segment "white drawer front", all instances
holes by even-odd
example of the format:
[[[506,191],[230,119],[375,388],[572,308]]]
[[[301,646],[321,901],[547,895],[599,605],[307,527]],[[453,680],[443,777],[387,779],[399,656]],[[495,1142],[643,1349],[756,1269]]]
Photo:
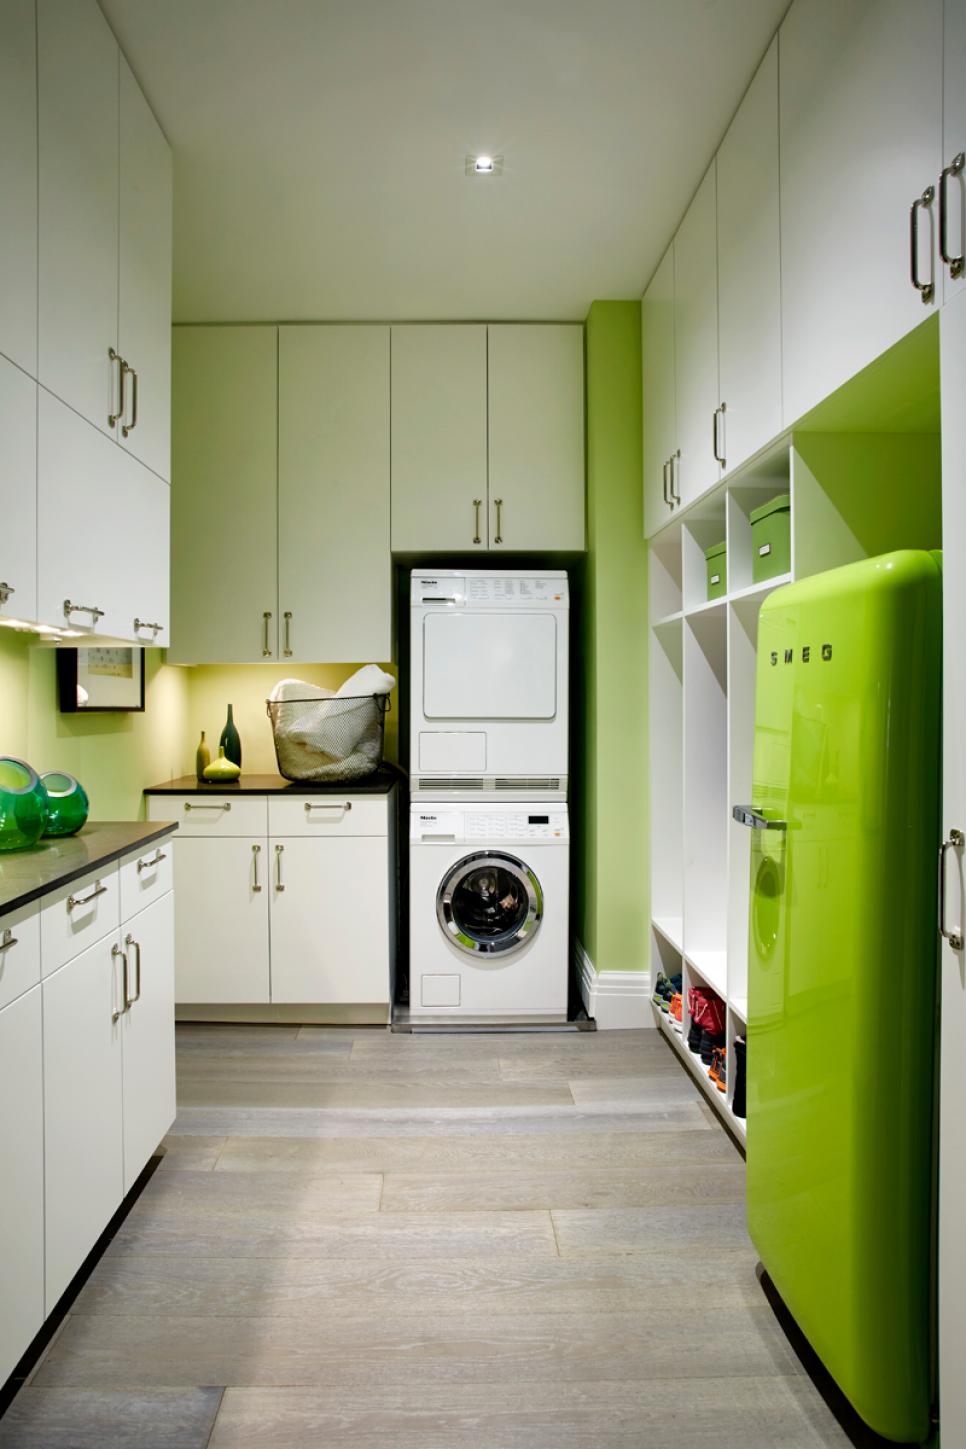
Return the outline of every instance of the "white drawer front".
[[[42,974],[45,978],[109,933],[116,932],[120,924],[119,864],[114,862],[84,876],[44,898],[41,904],[41,952]]]
[[[0,1009],[40,982],[40,904],[37,902],[0,917]]]
[[[309,797],[302,796],[268,797],[269,834],[274,836],[385,836],[388,831],[388,797],[358,797],[328,795]]]
[[[120,864],[120,887],[121,917],[124,922],[173,888],[173,841],[171,837],[167,837],[145,848],[141,854],[125,858]]]
[[[192,837],[211,836],[234,837],[267,834],[267,804],[264,796],[237,796],[229,797],[199,794],[191,796],[148,796],[149,818],[155,820],[174,820],[178,822],[180,835]]]

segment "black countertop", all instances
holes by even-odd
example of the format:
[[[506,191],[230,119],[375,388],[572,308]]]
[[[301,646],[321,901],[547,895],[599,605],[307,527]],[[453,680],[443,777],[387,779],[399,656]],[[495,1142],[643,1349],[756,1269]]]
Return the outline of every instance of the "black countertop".
[[[66,884],[157,841],[178,828],[177,822],[89,822],[76,835],[66,838],[43,840],[33,848],[0,853],[0,917],[34,901]]]
[[[227,795],[308,794],[365,795],[386,795],[404,778],[396,770],[384,768],[361,780],[321,783],[288,780],[277,774],[242,774],[238,780],[229,782],[200,782],[192,774],[144,789],[145,795],[169,795],[178,796],[198,794]]]

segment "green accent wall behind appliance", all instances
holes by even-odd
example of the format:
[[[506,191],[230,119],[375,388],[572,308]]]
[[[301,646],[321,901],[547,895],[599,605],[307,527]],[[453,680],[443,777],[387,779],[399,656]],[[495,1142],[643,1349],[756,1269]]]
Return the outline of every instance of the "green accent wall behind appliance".
[[[929,1429],[930,1369],[931,1147],[936,1010],[936,856],[939,840],[941,577],[935,558],[926,552],[904,551],[848,565],[779,589],[762,604],[758,637],[753,806],[787,828],[752,832],[749,958],[747,1195],[749,1230],[766,1270],[808,1340],[863,1419],[889,1439],[920,1443]]]
[[[642,510],[640,302],[599,300],[592,305],[586,321],[587,555],[574,645],[579,654],[574,687],[583,691],[575,722],[572,814],[575,863],[574,933],[598,970],[643,970],[648,962],[647,707],[647,565]]]

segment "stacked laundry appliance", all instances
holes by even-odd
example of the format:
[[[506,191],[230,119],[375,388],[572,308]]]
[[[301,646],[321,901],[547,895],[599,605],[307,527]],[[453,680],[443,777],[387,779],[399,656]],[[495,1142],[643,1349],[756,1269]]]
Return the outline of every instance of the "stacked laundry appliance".
[[[493,1024],[567,1020],[569,969],[568,667],[569,657],[569,595],[567,574],[559,570],[414,570],[411,577],[410,1019]]]

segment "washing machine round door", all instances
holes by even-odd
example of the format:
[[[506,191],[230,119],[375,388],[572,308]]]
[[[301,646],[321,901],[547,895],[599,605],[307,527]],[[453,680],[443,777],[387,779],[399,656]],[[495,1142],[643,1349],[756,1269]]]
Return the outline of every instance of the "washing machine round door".
[[[537,877],[524,862],[506,853],[490,851],[475,853],[465,857],[449,870],[440,885],[437,895],[437,915],[441,928],[453,944],[470,955],[507,956],[521,949],[539,929],[543,914],[543,893]]]

